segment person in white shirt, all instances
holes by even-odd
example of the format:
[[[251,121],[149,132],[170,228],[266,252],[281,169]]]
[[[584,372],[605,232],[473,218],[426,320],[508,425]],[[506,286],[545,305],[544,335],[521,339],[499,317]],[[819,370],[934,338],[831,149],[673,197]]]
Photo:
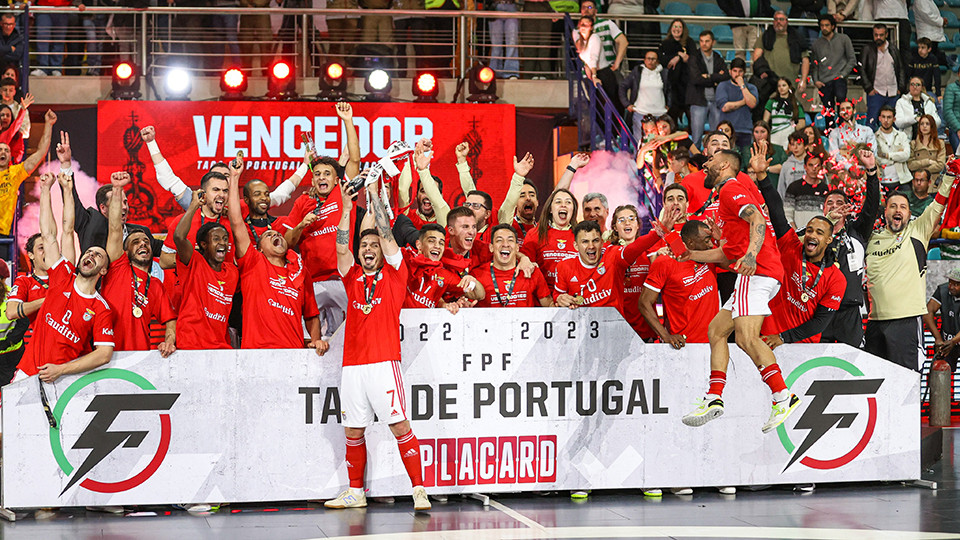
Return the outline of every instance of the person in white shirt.
[[[828,139],[830,152],[836,151],[846,156],[850,155],[855,145],[862,143],[867,144],[870,149],[876,148],[876,140],[874,132],[870,129],[856,122],[855,106],[852,100],[847,99],[840,104],[837,125],[830,131]]]
[[[910,141],[906,134],[894,128],[895,116],[895,111],[892,107],[884,105],[880,110],[879,115],[880,126],[875,135],[877,141],[876,158],[879,170],[879,177],[882,184],[886,189],[897,189],[902,184],[908,184],[913,180],[906,163],[911,156]]]
[[[667,111],[665,88],[666,88],[666,72],[660,64],[657,50],[650,50],[645,53],[643,64],[634,68],[619,86],[620,102],[628,104],[626,110],[633,113],[632,123],[634,135],[639,142],[643,140],[642,120],[644,116],[651,115],[657,117],[664,115]]]
[[[910,40],[913,28],[908,16],[907,0],[861,0],[861,9],[859,19],[865,21],[886,21],[899,23],[897,41],[900,57],[906,61],[910,59]]]
[[[930,115],[936,122],[936,128],[940,128],[941,120],[935,102],[926,93],[922,79],[918,77],[911,77],[909,81],[909,92],[900,97],[896,105],[896,126],[905,133],[911,139],[915,139],[915,126],[922,115]]]
[[[939,44],[946,41],[944,30],[944,19],[940,12],[938,7],[933,0],[914,0],[912,8],[915,16],[915,23],[917,39],[926,37],[933,42],[932,52],[942,64],[946,63],[946,59],[943,52],[939,50]]]
[[[585,76],[596,84],[601,83],[596,73],[598,67],[600,55],[602,51],[602,45],[599,36],[593,34],[593,20],[589,17],[583,17],[579,20],[578,27],[579,35],[576,40],[575,44],[580,58],[584,64]]]

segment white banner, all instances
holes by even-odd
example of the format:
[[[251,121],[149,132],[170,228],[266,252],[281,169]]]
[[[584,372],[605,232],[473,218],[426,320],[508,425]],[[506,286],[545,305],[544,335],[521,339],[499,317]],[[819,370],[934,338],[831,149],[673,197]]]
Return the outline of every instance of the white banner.
[[[709,346],[689,345],[680,351],[641,342],[614,309],[530,309],[467,309],[454,316],[442,309],[403,311],[403,362],[408,414],[421,445],[425,484],[430,493],[739,485],[914,479],[920,476],[919,375],[845,345],[782,346],[775,351],[787,382],[803,402],[778,432],[760,433],[770,413],[770,394],[750,360],[734,346],[724,399],[725,415],[701,428],[686,427],[681,420],[707,388]],[[339,381],[342,333],[322,359],[309,350],[179,351],[164,361],[157,352],[118,353],[105,369],[44,385],[58,428],[50,429],[35,376],[3,388],[3,506],[12,508],[322,499],[334,497],[346,484],[343,432],[339,423]],[[409,494],[411,488],[388,426],[377,423],[367,430],[367,486],[372,496]]]

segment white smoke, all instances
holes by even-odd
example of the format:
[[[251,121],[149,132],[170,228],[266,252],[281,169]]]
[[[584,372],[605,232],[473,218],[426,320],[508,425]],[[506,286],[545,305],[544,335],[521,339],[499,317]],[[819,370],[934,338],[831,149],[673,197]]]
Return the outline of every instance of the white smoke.
[[[24,205],[20,218],[17,223],[17,243],[18,249],[22,249],[28,238],[39,231],[39,201],[40,187],[38,181],[30,184],[32,188],[29,199],[33,202]],[[100,185],[95,178],[88,175],[81,171],[77,160],[72,160],[72,167],[76,188],[81,200],[87,208],[95,206],[95,194]],[[54,218],[60,227],[63,205],[60,187],[56,186],[51,191],[51,196]],[[36,172],[37,176],[44,173],[58,174],[60,170],[60,165],[58,161],[48,161],[40,166]],[[77,248],[79,251],[79,245],[77,241]]]
[[[614,209],[620,205],[631,204],[638,207],[642,218],[649,213],[640,208],[640,195],[641,189],[640,180],[635,160],[626,152],[595,151],[591,155],[589,163],[578,171],[571,185],[571,190],[581,204],[585,194],[592,192],[599,192],[606,196],[609,206],[611,220]],[[582,203],[580,209],[581,214],[577,219],[582,219]]]

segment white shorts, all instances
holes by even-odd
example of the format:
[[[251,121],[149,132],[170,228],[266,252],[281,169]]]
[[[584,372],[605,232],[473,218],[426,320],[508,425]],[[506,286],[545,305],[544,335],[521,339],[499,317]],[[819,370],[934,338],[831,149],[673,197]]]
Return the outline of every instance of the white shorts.
[[[781,284],[774,278],[756,275],[752,276],[737,275],[734,291],[722,308],[731,312],[733,318],[744,316],[768,316],[772,313],[768,303],[776,296]]]
[[[342,423],[344,427],[357,428],[364,428],[373,423],[375,414],[378,419],[390,425],[407,420],[405,408],[405,394],[399,360],[369,364],[343,367],[340,388]]]

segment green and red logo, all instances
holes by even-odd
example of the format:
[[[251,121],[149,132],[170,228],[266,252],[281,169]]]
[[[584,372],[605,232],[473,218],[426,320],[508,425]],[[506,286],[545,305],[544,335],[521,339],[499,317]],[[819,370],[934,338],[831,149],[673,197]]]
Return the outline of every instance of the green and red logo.
[[[73,450],[90,450],[83,462],[76,468],[69,461],[63,449],[60,428],[51,428],[49,434],[51,450],[60,468],[70,479],[61,495],[78,482],[81,487],[99,493],[118,493],[137,487],[148,479],[156,472],[166,456],[171,440],[171,416],[165,412],[159,414],[160,431],[159,444],[153,457],[143,469],[124,480],[111,482],[101,481],[85,477],[93,468],[119,447],[131,449],[140,447],[150,431],[111,431],[110,427],[119,415],[124,412],[169,411],[180,395],[175,393],[154,393],[156,387],[139,374],[123,369],[109,368],[84,375],[68,387],[57,401],[53,414],[58,426],[62,426],[62,418],[72,399],[87,386],[100,381],[113,379],[129,383],[139,388],[142,392],[123,394],[97,393],[84,410],[95,414],[72,446]]]
[[[821,357],[806,361],[791,372],[785,382],[791,388],[798,379],[813,370],[820,368],[834,368],[842,370],[856,378],[852,379],[816,379],[811,382],[805,394],[813,397],[792,430],[807,430],[807,435],[797,448],[791,440],[785,423],[778,426],[777,431],[781,444],[791,457],[784,469],[784,472],[797,461],[810,468],[822,470],[836,469],[850,463],[865,449],[873,434],[877,423],[877,400],[874,396],[885,379],[865,379],[862,371],[850,362],[834,357]],[[805,454],[832,429],[849,429],[861,412],[827,412],[828,407],[836,396],[865,396],[865,408],[868,415],[863,433],[851,447],[837,452],[837,456],[829,459],[816,459]]]

